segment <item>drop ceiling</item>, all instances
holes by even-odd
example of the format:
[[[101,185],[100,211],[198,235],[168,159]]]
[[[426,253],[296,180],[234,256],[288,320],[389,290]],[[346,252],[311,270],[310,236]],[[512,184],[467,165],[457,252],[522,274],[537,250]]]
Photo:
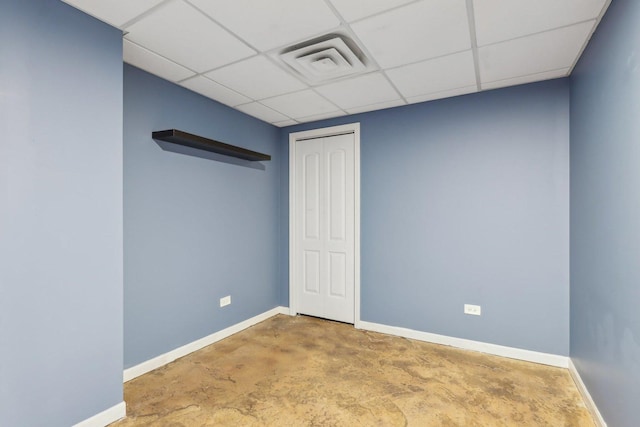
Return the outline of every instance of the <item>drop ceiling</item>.
[[[611,0],[128,0],[62,0],[67,3],[122,30],[124,61],[130,64],[250,115],[280,127],[334,117],[450,97],[503,87],[569,76]],[[359,71],[326,81],[306,78],[290,65],[301,58],[282,60],[293,47],[318,38],[336,37],[354,44],[367,66]],[[327,48],[327,54],[317,52],[302,66],[321,71],[347,63],[336,50]]]

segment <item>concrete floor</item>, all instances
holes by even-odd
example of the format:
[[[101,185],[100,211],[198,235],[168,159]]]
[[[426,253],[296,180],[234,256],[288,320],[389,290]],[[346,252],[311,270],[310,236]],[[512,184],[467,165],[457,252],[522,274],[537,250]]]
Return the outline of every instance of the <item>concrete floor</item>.
[[[146,426],[357,426],[595,426],[567,370],[358,330],[349,325],[302,316],[294,317],[279,315],[255,326],[129,382],[124,386],[128,417],[112,425],[117,427]]]

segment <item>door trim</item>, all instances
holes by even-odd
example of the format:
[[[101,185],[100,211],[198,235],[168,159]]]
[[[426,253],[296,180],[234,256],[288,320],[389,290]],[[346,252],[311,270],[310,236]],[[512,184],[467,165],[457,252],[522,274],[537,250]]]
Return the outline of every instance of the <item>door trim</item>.
[[[295,144],[298,141],[333,136],[343,134],[354,134],[354,203],[355,216],[354,235],[354,326],[359,329],[360,321],[360,122],[292,133],[289,136],[289,309],[290,315],[298,314],[298,302],[297,293],[299,288],[295,282],[297,261],[295,257],[296,252],[295,233],[297,221],[294,201],[296,188],[295,175],[296,167]]]

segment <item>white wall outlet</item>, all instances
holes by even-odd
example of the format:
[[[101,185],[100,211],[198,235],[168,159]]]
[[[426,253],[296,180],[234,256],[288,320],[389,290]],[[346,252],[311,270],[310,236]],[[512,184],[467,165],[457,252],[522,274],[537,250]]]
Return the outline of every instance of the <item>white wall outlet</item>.
[[[220,298],[220,307],[223,307],[231,304],[231,296],[226,296],[222,298]]]
[[[465,304],[464,307],[464,313],[467,314],[480,316],[481,314],[481,306],[477,305]]]

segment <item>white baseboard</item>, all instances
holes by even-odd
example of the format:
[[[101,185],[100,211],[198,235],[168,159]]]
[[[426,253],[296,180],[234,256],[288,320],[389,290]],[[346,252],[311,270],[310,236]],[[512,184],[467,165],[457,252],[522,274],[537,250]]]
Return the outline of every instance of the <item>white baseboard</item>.
[[[591,396],[573,362],[570,358],[569,360],[569,371],[571,376],[575,383],[578,390],[582,396],[585,404],[591,413],[598,427],[608,427]]]
[[[289,314],[289,309],[285,307],[280,306],[229,327],[205,337],[192,342],[134,366],[124,370],[123,377],[123,381],[126,382],[146,373],[163,366],[175,360],[230,336],[267,319],[278,314]]]
[[[104,427],[126,416],[126,404],[124,401],[106,410],[95,415],[76,424],[72,427]]]
[[[393,335],[438,344],[450,346],[514,359],[526,361],[563,368],[568,368],[569,357],[503,346],[460,338],[452,337],[404,328],[363,321],[359,321],[355,326],[361,329]]]

